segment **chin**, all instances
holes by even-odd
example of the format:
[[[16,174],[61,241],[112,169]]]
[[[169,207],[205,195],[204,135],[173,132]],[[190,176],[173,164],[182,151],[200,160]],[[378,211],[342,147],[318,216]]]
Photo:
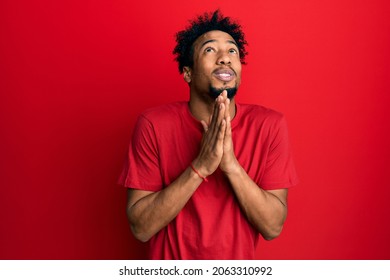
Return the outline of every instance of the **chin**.
[[[215,88],[217,87],[210,86],[209,93],[210,97],[214,99],[215,99],[221,94],[223,90],[226,90],[227,92],[227,96],[230,100],[234,98],[234,97],[237,93],[238,88],[236,84],[234,87],[227,87]]]

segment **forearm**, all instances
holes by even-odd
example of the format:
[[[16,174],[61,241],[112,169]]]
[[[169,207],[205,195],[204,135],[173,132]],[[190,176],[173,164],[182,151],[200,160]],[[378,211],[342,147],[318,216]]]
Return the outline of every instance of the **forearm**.
[[[142,241],[147,241],[160,230],[166,226],[175,218],[185,205],[202,181],[202,180],[191,168],[187,168],[177,179],[168,186],[159,192],[155,192],[141,198],[134,203],[129,202],[128,205],[127,213],[131,228],[136,238]]]
[[[281,193],[286,195],[283,197],[279,197],[273,194],[272,192],[261,189],[248,175],[242,167],[238,165],[238,167],[232,172],[226,174],[231,184],[242,210],[251,224],[252,224],[257,231],[260,232],[265,239],[269,240],[277,237],[280,233],[287,215],[287,205],[286,201],[287,197],[287,190],[282,190]]]

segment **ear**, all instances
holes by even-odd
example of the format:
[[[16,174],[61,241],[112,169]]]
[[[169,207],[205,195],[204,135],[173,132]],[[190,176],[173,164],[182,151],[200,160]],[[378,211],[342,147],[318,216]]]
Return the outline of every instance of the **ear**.
[[[189,83],[191,82],[191,68],[187,66],[183,67],[183,77],[186,82]]]

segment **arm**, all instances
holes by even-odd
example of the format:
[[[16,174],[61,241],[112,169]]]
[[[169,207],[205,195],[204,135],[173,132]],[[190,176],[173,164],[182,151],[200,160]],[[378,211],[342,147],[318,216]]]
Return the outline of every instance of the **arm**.
[[[277,237],[281,233],[287,214],[287,196],[288,190],[284,189],[272,190],[266,191],[262,189],[252,180],[240,165],[236,170],[226,174],[231,184],[235,194],[242,209],[249,221],[255,228],[267,241]]]
[[[231,127],[230,115],[225,112],[225,118],[227,123],[223,147],[224,152],[220,166],[231,183],[233,190],[237,198],[241,208],[249,221],[255,228],[266,240],[270,240],[278,236],[280,233],[287,215],[287,189],[282,189],[266,191],[261,188],[252,180],[241,166],[235,156],[233,147]],[[224,102],[226,107],[231,103],[224,94],[219,102]]]
[[[129,189],[128,193],[127,212],[128,219],[133,233],[136,238],[142,241],[147,241],[155,234],[171,222],[178,214],[182,209],[201,183],[202,180],[189,166],[177,179],[168,186],[160,191],[154,192]],[[222,145],[226,128],[226,122],[224,119],[224,104],[218,110],[214,109],[212,120],[202,139],[201,146],[199,154],[192,164],[205,177],[213,173],[218,167],[222,158],[223,150]],[[216,103],[215,106],[221,105]]]
[[[202,180],[191,168],[187,168],[171,185],[158,192],[154,192],[131,189],[128,190],[127,215],[129,220],[132,232],[136,238],[144,242],[148,241],[150,238],[174,219],[190,198],[202,181]]]

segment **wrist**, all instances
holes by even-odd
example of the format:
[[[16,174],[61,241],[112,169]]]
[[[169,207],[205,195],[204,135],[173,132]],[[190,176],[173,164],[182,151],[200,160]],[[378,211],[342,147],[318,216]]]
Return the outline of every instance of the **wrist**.
[[[208,181],[207,178],[209,175],[201,166],[201,165],[197,164],[197,162],[195,161],[191,163],[190,162],[190,167],[193,172],[195,175],[196,176],[200,178],[204,181],[206,182]]]
[[[222,170],[226,176],[236,176],[240,175],[240,174],[243,170],[239,162],[235,159],[233,163],[229,164],[229,166],[222,169]]]

